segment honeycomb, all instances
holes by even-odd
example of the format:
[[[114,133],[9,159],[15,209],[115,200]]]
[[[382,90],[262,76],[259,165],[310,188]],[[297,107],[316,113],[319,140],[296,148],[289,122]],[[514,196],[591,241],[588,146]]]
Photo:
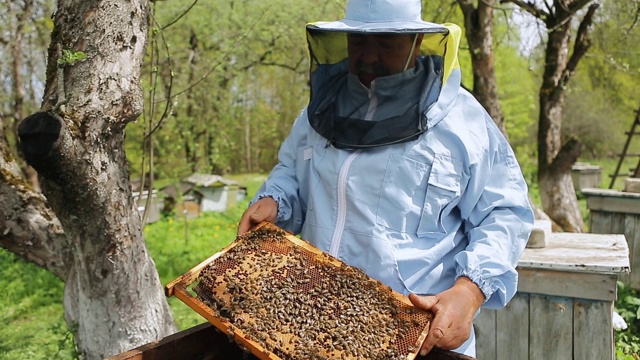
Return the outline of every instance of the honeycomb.
[[[370,278],[362,270],[347,265],[271,224],[263,223],[254,230],[237,238],[234,242],[201,268],[191,285],[196,297],[209,308],[214,317],[221,319],[213,325],[223,325],[230,338],[255,345],[249,350],[262,359],[414,359],[419,349],[418,343],[423,341],[432,317],[430,313],[413,307],[407,298],[395,292],[387,286]]]

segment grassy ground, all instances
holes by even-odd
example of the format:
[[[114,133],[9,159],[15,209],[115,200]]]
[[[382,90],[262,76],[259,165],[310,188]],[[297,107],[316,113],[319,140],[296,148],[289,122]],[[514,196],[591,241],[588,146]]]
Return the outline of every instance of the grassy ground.
[[[38,359],[77,359],[72,338],[64,320],[62,303],[63,283],[47,272],[31,264],[24,262],[5,250],[0,248],[0,304],[0,321],[4,326],[0,327],[0,359],[7,360]],[[239,206],[224,213],[211,213],[197,219],[169,218],[145,227],[145,237],[149,251],[155,261],[163,284],[168,283],[225,246],[235,238],[236,224],[249,199],[245,199]],[[617,335],[618,360],[640,359],[640,339],[637,334],[640,329],[640,321],[636,321],[633,328]],[[205,321],[202,317],[175,298],[170,298],[169,302],[180,329],[186,329]],[[640,301],[638,294],[622,288],[616,307],[627,316],[640,318]],[[248,194],[254,194],[264,177],[260,175],[246,175],[236,179],[248,188]],[[603,178],[609,173],[607,169],[616,167],[615,161],[603,162]],[[603,180],[603,187],[608,187],[608,180]],[[586,209],[585,201],[581,199],[581,206]],[[598,161],[591,164],[601,165]]]

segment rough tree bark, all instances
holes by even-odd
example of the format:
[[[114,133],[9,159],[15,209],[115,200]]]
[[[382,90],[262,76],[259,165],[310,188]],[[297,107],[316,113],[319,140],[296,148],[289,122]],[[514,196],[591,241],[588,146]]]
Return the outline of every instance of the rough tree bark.
[[[42,240],[34,244],[43,254],[35,257],[65,281],[64,305],[67,323],[74,329],[79,349],[85,359],[100,359],[158,339],[177,331],[155,267],[144,243],[141,220],[132,197],[129,169],[124,150],[124,127],[141,114],[143,102],[140,80],[140,68],[144,57],[148,26],[148,3],[144,0],[59,0],[49,49],[45,95],[41,111],[27,117],[20,124],[18,131],[25,160],[38,171],[43,192],[61,224],[66,237],[50,229],[43,229]],[[42,199],[26,190],[24,185],[6,172],[3,164],[3,185],[0,189],[15,198],[14,217],[25,219],[29,204],[35,203],[42,209]],[[13,241],[27,249],[33,237],[16,237]],[[33,260],[34,249],[22,250],[23,256]],[[75,62],[72,55],[85,54],[87,59]],[[19,231],[8,227],[2,231],[12,233]],[[12,242],[2,237],[3,247]],[[21,231],[29,231],[27,226],[22,226]]]
[[[538,137],[538,179],[542,204],[545,211],[565,232],[584,232],[584,226],[571,176],[572,165],[576,162],[582,150],[582,144],[575,139],[571,139],[563,144],[561,134],[562,115],[566,86],[576,70],[578,64],[590,46],[589,34],[595,13],[599,5],[591,0],[555,0],[551,3],[546,4],[544,9],[537,6],[535,2],[516,0],[501,0],[501,3],[513,3],[542,21],[547,29],[548,38],[546,43],[543,79],[539,94],[540,107]],[[579,17],[578,12],[587,7],[587,11],[582,16],[573,46],[573,52],[569,54],[572,38],[572,20]]]
[[[497,0],[477,1],[477,7],[474,7],[475,0],[458,0],[458,4],[463,14],[465,25],[465,34],[469,47],[469,51],[471,56],[473,77],[473,94],[488,112],[504,136],[508,139],[506,127],[506,120],[502,112],[499,98],[498,85],[495,71],[493,31],[494,17],[493,13]],[[555,232],[562,229],[541,209],[532,201],[530,201],[536,219],[550,220]]]
[[[493,11],[497,0],[477,1],[477,7],[474,7],[475,0],[458,0],[459,7],[462,11],[465,20],[465,34],[469,47],[469,51],[471,56],[473,79],[473,94],[488,112],[505,137],[507,137],[506,125],[499,101],[498,87],[495,72],[493,41],[493,28],[494,16]]]

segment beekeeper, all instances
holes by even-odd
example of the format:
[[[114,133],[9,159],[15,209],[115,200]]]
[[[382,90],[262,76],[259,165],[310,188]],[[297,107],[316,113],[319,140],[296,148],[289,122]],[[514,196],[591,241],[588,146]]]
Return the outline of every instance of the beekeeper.
[[[461,29],[453,24],[439,25],[421,20],[421,0],[349,0],[344,20],[311,23],[306,26],[310,57],[310,101],[295,121],[279,152],[279,160],[239,221],[238,232],[243,233],[259,222],[266,220],[294,233],[331,255],[366,272],[369,276],[408,296],[415,306],[434,312],[435,317],[420,352],[425,355],[434,346],[475,356],[475,339],[472,322],[480,307],[503,308],[516,292],[518,275],[515,268],[532,228],[533,214],[528,201],[527,187],[512,149],[483,107],[461,85],[461,75],[457,55]]]

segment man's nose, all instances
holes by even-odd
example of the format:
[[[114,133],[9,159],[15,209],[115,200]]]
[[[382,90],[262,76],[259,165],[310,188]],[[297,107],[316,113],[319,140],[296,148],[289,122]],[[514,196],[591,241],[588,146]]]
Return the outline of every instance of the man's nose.
[[[376,46],[374,45],[369,45],[364,48],[361,59],[366,64],[373,64],[379,61],[379,52]]]

